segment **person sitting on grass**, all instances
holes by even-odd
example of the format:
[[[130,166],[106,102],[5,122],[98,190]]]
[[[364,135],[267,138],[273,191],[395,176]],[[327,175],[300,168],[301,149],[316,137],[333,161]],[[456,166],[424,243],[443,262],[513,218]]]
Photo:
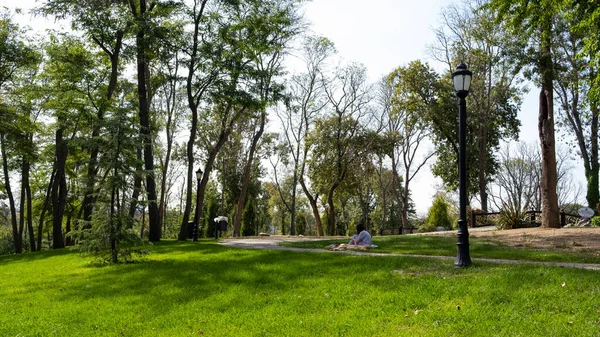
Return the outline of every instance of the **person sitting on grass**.
[[[353,245],[370,248],[372,241],[370,233],[367,232],[364,224],[360,223],[356,226],[357,234],[358,235],[354,235],[348,244],[349,245]]]

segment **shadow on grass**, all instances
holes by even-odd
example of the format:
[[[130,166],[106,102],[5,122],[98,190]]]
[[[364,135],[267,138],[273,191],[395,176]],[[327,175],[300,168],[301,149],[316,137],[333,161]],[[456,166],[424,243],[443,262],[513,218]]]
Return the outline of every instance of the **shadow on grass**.
[[[78,252],[69,247],[65,248],[45,250],[37,252],[27,252],[19,254],[4,255],[0,255],[0,265],[11,262],[22,261],[32,261],[45,259],[54,257],[67,255],[74,254],[79,254]]]
[[[501,311],[508,305],[516,312],[536,306],[528,317],[536,318],[537,312],[562,312],[576,310],[589,295],[578,292],[569,293],[568,297],[556,297],[567,289],[559,285],[564,282],[586,289],[597,288],[597,272],[575,270],[566,272],[559,268],[479,264],[469,269],[454,269],[452,261],[392,256],[358,256],[267,250],[251,250],[219,246],[215,242],[183,243],[165,241],[150,246],[152,254],[140,263],[115,265],[99,268],[69,258],[55,260],[51,268],[66,268],[50,277],[21,280],[22,275],[10,275],[21,283],[3,300],[21,304],[33,291],[38,296],[51,299],[53,305],[46,303],[44,309],[53,306],[79,311],[91,308],[106,315],[116,312],[126,320],[150,326],[158,320],[186,328],[185,317],[195,315],[199,326],[217,318],[220,323],[249,324],[238,317],[243,315],[255,323],[264,321],[263,314],[270,313],[268,304],[276,302],[283,312],[278,319],[296,315],[305,320],[312,316],[327,317],[355,307],[347,308],[348,301],[354,299],[364,303],[356,310],[375,327],[382,323],[376,315],[390,316],[404,323],[407,313],[413,319],[421,319],[415,312],[427,309],[430,316],[423,318],[427,324],[434,320],[456,319],[465,315],[477,315],[477,302],[493,308],[483,313],[493,322],[510,319],[511,311]],[[102,324],[99,317],[91,316],[82,321],[88,324]],[[248,335],[265,335],[264,331],[252,330]],[[286,328],[278,328],[276,335],[285,335]],[[454,308],[459,303],[465,308],[459,312]],[[387,329],[385,335],[394,335],[394,330]],[[297,306],[304,301],[310,304],[304,307]],[[333,295],[325,300],[325,293]],[[143,330],[148,335],[152,335],[149,330]]]
[[[24,285],[24,293],[28,289],[44,288],[45,292],[56,294],[55,300],[60,301],[107,299],[116,297],[136,299],[131,302],[143,301],[153,313],[167,313],[175,306],[192,301],[213,301],[218,310],[224,310],[230,307],[238,300],[234,297],[224,301],[220,293],[235,288],[241,294],[252,294],[275,293],[287,291],[292,280],[297,287],[308,287],[315,282],[325,282],[333,275],[342,275],[351,270],[374,268],[365,258],[332,256],[332,254],[316,254],[314,258],[306,258],[306,254],[294,252],[245,250],[220,246],[213,242],[188,243],[168,242],[161,242],[150,246],[151,256],[137,263],[106,266],[101,268],[88,264],[84,265],[85,273],[66,271],[64,277],[31,281]],[[24,295],[17,292],[16,297]]]

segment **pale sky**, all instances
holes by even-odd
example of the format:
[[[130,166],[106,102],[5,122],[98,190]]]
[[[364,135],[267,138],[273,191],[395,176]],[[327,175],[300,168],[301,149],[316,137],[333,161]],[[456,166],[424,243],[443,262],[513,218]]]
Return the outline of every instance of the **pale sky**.
[[[434,29],[440,25],[441,9],[462,0],[427,0],[415,1],[393,0],[314,0],[306,5],[306,17],[312,24],[312,29],[315,33],[328,37],[335,45],[339,55],[345,60],[360,62],[367,67],[371,81],[375,81],[399,66],[407,65],[411,61],[419,59],[423,60],[439,71],[445,70],[444,66],[429,57],[427,53],[427,46],[435,42]],[[411,183],[411,189],[418,214],[425,214],[431,205],[436,185],[442,184],[440,180],[434,177],[428,168],[421,170],[416,178]],[[526,98],[519,116],[523,125],[521,129],[520,139],[528,142],[537,141],[537,90],[533,88]]]
[[[364,64],[368,69],[370,80],[374,82],[398,66],[406,65],[411,61],[418,59],[426,61],[439,72],[444,67],[428,57],[426,50],[428,45],[435,42],[433,28],[438,27],[442,8],[461,0],[422,0],[418,1],[396,0],[314,0],[305,5],[305,17],[311,24],[311,30],[316,34],[327,37],[335,44],[339,57],[348,62],[358,62]],[[422,170],[412,183],[411,188],[418,215],[425,214],[431,204],[436,185],[440,184],[439,180],[433,177],[428,168]],[[520,140],[537,143],[537,94],[539,89],[530,87],[531,91],[526,97],[519,116],[522,123]],[[21,0],[2,5],[10,8],[19,7],[27,9],[35,5],[35,0]],[[27,14],[25,20],[18,20],[22,24],[29,24],[35,29],[43,29],[48,24],[39,19],[30,22]],[[581,165],[576,163],[576,176],[583,176]]]

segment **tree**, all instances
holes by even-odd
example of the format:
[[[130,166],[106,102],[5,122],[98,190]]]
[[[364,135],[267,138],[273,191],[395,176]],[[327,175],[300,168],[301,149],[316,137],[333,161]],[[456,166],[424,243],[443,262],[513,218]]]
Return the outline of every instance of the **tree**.
[[[32,197],[29,182],[29,175],[30,167],[35,155],[33,140],[34,125],[31,114],[32,109],[27,103],[32,100],[27,98],[23,89],[29,85],[28,79],[34,78],[40,61],[40,55],[36,53],[30,41],[25,37],[25,30],[16,25],[9,13],[0,9],[0,140],[4,183],[9,203],[14,244],[16,253],[21,253],[23,249],[23,240],[24,217],[26,213],[31,250],[35,250],[35,243],[32,222]],[[17,225],[16,205],[10,182],[10,171],[15,163],[8,158],[11,153],[21,158],[21,191],[20,224]],[[27,208],[23,206],[27,199]]]
[[[582,34],[569,28],[573,23],[562,17],[556,23],[557,36],[555,38],[556,48],[554,58],[556,78],[555,92],[557,97],[559,116],[558,125],[565,127],[569,134],[573,134],[583,163],[585,176],[587,181],[587,191],[586,198],[589,207],[595,209],[600,201],[599,180],[598,133],[600,106],[594,100],[590,100],[589,92],[593,84],[594,78],[599,68],[585,56],[584,41]]]
[[[502,0],[491,0],[488,7],[496,11],[498,21],[503,22],[518,36],[524,41],[535,41],[521,61],[525,64],[533,66],[533,70],[538,76],[538,82],[541,87],[539,99],[538,128],[541,149],[542,169],[541,189],[542,199],[542,227],[553,228],[560,228],[557,189],[556,150],[554,116],[554,63],[552,57],[554,49],[553,39],[556,34],[553,24],[562,10],[565,1],[545,0],[520,0],[516,1]]]
[[[333,78],[325,80],[324,90],[329,104],[328,108],[329,112],[327,116],[318,120],[307,145],[314,146],[310,161],[309,174],[311,180],[326,197],[327,209],[327,232],[331,235],[335,232],[336,222],[336,217],[334,197],[336,191],[351,172],[351,166],[359,164],[360,158],[368,153],[372,145],[376,143],[375,137],[368,136],[366,126],[370,117],[368,105],[371,100],[371,88],[366,81],[366,70],[362,65],[352,64],[345,67],[339,68]]]
[[[202,26],[205,22],[204,16],[208,0],[194,0],[192,7],[186,10],[186,15],[192,19],[193,25],[193,31],[192,38],[187,40],[191,42],[191,46],[186,48],[189,59],[187,60],[188,72],[186,83],[187,102],[191,113],[192,114],[189,139],[187,143],[186,152],[188,165],[187,169],[185,209],[183,215],[178,240],[186,240],[188,231],[187,226],[192,205],[192,197],[194,166],[194,144],[197,136],[198,120],[198,110],[202,99],[210,84],[213,82],[216,75],[214,70],[207,69],[206,64],[209,63],[202,59],[202,48],[200,36]],[[201,193],[197,200],[203,201],[204,192],[199,190],[197,193]],[[205,166],[204,171],[204,175],[207,175],[207,170]],[[203,175],[202,181],[206,185],[205,179]]]
[[[596,2],[592,0],[568,0],[566,7],[572,9],[566,17],[573,18],[572,27],[571,25],[572,32],[582,37],[584,49],[580,52],[579,56],[584,58],[589,57],[589,64],[592,69],[598,69],[600,66],[600,38],[598,33],[600,33],[600,8]],[[595,107],[600,103],[600,72],[596,71],[590,74],[590,88],[588,97]]]
[[[129,29],[130,23],[121,13],[125,12],[126,6],[124,1],[115,1],[108,4],[104,1],[96,0],[77,1],[73,0],[49,0],[34,10],[46,16],[52,15],[58,18],[70,18],[74,29],[83,30],[89,38],[105,55],[110,62],[106,65],[110,70],[110,75],[106,77],[107,82],[101,90],[105,92],[97,97],[93,97],[93,106],[96,111],[95,116],[90,121],[92,128],[91,136],[85,147],[89,153],[89,160],[87,170],[85,195],[82,203],[83,215],[83,220],[88,227],[91,220],[95,199],[98,192],[96,189],[97,177],[99,171],[98,162],[101,151],[99,139],[103,126],[103,119],[114,103],[113,98],[117,89],[118,78],[122,61],[121,57],[124,40]]]
[[[465,61],[474,75],[469,94],[468,105],[469,114],[467,119],[468,129],[467,151],[469,165],[468,176],[469,186],[468,191],[473,194],[478,194],[481,207],[486,212],[488,206],[487,187],[496,172],[498,165],[494,155],[503,139],[517,139],[520,123],[517,116],[523,90],[520,86],[520,77],[514,72],[515,60],[510,55],[509,51],[519,49],[519,41],[506,32],[505,26],[494,24],[494,16],[492,10],[480,8],[487,0],[463,0],[461,4],[447,6],[442,13],[442,26],[435,30],[437,42],[429,49],[435,59],[445,64],[448,70],[446,81],[457,63]],[[443,145],[439,150],[440,154],[433,171],[444,179],[444,183],[455,189],[458,175],[457,166],[449,159],[458,155],[448,153],[456,149]],[[452,127],[456,129],[456,122],[452,121]],[[457,111],[454,103],[451,111]]]
[[[240,236],[241,221],[252,165],[259,142],[263,134],[267,116],[267,108],[281,98],[282,85],[278,84],[275,79],[282,74],[283,67],[282,62],[286,53],[285,47],[300,30],[300,18],[298,14],[298,2],[287,0],[272,0],[256,4],[250,8],[250,13],[246,24],[251,27],[246,42],[250,51],[250,59],[255,70],[254,77],[255,95],[259,103],[258,110],[259,115],[255,117],[255,125],[251,144],[249,149],[242,179],[241,192],[237,204],[233,225],[233,236]]]
[[[534,144],[519,142],[513,145],[507,144],[498,152],[501,165],[495,180],[495,187],[490,194],[492,201],[499,210],[505,207],[513,211],[539,210],[542,204],[541,187],[540,182],[542,174],[542,169],[540,164],[541,152]],[[557,175],[557,193],[560,206],[579,202],[580,190],[571,174],[572,168],[568,149],[559,146],[558,150]]]
[[[295,235],[296,201],[296,185],[300,184],[310,204],[316,223],[318,235],[324,235],[319,212],[318,202],[319,194],[311,192],[304,179],[306,164],[306,159],[310,149],[306,142],[307,135],[314,126],[315,118],[322,112],[326,105],[323,83],[321,77],[324,70],[325,62],[336,51],[331,41],[322,37],[306,37],[302,44],[302,56],[305,68],[304,72],[292,76],[287,86],[286,99],[283,108],[277,110],[277,115],[282,125],[283,130],[281,134],[282,146],[277,155],[287,161],[287,155],[291,156],[293,177],[290,203],[286,206],[291,215],[290,234]],[[277,175],[276,166],[274,169]]]
[[[414,61],[405,67],[399,67],[389,74],[387,80],[392,89],[391,98],[391,109],[388,114],[391,136],[395,138],[392,153],[392,165],[401,164],[403,169],[404,175],[401,199],[401,206],[402,224],[404,228],[409,228],[408,218],[410,183],[429,159],[435,155],[435,151],[430,151],[421,156],[416,156],[422,152],[420,148],[429,136],[430,130],[426,119],[421,116],[431,115],[436,112],[430,110],[435,108],[435,103],[439,94],[436,86],[437,74],[429,66],[418,61]],[[393,167],[394,173],[397,168]]]

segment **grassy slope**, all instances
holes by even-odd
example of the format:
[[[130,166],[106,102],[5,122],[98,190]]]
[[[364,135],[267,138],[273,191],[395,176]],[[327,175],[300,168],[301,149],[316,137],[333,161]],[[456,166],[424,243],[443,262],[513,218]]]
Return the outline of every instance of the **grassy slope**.
[[[594,336],[600,331],[599,272],[560,268],[479,264],[466,270],[454,270],[450,262],[429,259],[245,250],[221,247],[211,242],[189,243],[163,242],[151,248],[153,253],[140,263],[97,268],[90,265],[76,253],[56,251],[0,257],[0,336],[186,336],[202,334],[208,336],[538,336]]]
[[[470,242],[471,257],[539,261],[594,263],[600,264],[600,255],[596,252],[583,251],[575,252],[555,249],[547,250],[507,247],[489,240],[471,237]],[[398,236],[374,237],[373,242],[379,247],[371,252],[426,255],[456,256],[457,250],[456,246],[457,240],[455,235],[447,236],[434,235],[430,236],[405,236]],[[347,243],[349,240],[325,240],[320,241],[288,242],[281,244],[285,246],[304,248],[324,248],[333,243]]]

